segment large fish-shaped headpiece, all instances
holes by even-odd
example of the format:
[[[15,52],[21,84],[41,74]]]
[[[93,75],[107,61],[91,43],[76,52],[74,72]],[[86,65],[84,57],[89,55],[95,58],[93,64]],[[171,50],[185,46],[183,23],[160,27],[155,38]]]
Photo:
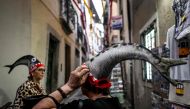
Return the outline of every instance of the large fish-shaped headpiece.
[[[93,58],[86,62],[86,63],[89,68],[91,73],[94,77],[98,79],[104,77],[110,77],[111,72],[114,66],[121,62],[121,61],[134,59],[139,60],[143,60],[147,61],[153,65],[160,73],[164,78],[168,80],[171,84],[176,85],[176,82],[174,81],[168,76],[169,70],[170,67],[183,64],[185,64],[187,63],[180,60],[166,58],[162,58],[154,54],[148,49],[141,45],[129,43],[123,43],[121,44],[117,44],[112,46],[106,50],[100,53]]]
[[[173,66],[179,65],[186,64],[186,62],[179,60],[166,58],[162,58],[154,54],[153,53],[153,52],[141,45],[129,43],[123,43],[121,44],[117,44],[112,46],[108,48],[89,60],[90,61],[85,62],[89,69],[91,74],[97,79],[101,79],[102,77],[106,78],[105,77],[109,78],[111,74],[113,67],[122,61],[135,59],[136,60],[143,60],[147,61],[153,65],[160,73],[163,77],[173,85],[176,86],[177,84],[177,82],[173,80],[168,76],[169,74],[169,68]],[[86,99],[86,98],[82,93],[80,89],[78,90],[66,99],[66,102],[70,102],[74,100],[81,99]]]
[[[36,69],[36,68],[40,66],[44,66],[37,58],[31,55],[26,55],[24,56],[23,56],[17,60],[11,65],[5,65],[5,67],[9,67],[10,69],[8,73],[10,74],[10,73],[16,66],[21,65],[25,65],[29,68],[29,72],[31,72]]]

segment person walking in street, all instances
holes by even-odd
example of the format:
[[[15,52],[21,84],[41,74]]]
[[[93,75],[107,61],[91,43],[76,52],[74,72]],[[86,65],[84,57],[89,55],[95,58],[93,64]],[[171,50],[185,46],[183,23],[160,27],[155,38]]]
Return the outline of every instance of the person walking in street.
[[[37,58],[31,55],[26,55],[20,58],[11,65],[7,65],[4,67],[8,67],[10,68],[9,73],[17,66],[20,65],[24,65],[28,66],[29,70],[29,74],[28,78],[22,85],[18,87],[16,94],[16,96],[13,103],[9,108],[11,109],[11,108],[15,109],[19,109],[23,108],[23,102],[24,98],[32,96],[41,95],[45,95],[46,93],[44,89],[42,87],[40,81],[41,80],[43,79],[45,70],[45,65],[40,62]]]
[[[111,86],[111,83],[109,79],[104,77],[97,79],[90,73],[88,67],[84,64],[75,69],[75,70],[71,72],[68,82],[64,85],[60,87],[55,91],[50,94],[49,95],[49,96],[43,99],[34,106],[33,109],[55,108],[64,109],[122,109],[121,104],[120,104],[118,99],[115,97],[110,96],[110,92],[109,90]],[[65,104],[64,103],[60,104],[60,103],[63,99],[67,97],[68,93],[69,94],[78,88],[79,88],[80,86],[83,94],[84,95],[88,97],[88,99],[80,100],[82,99],[72,101],[72,102]]]

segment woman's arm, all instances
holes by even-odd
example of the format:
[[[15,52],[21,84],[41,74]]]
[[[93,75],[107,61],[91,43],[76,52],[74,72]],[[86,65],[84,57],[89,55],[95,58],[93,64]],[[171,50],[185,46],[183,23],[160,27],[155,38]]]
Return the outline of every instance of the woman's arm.
[[[87,79],[89,70],[85,64],[84,64],[80,66],[73,71],[71,73],[69,79],[67,83],[61,87],[59,88],[63,91],[65,95],[67,95],[82,85],[86,80]],[[43,99],[38,103],[38,104],[33,107],[33,109],[48,108],[52,108],[56,107],[56,106],[55,102],[50,98],[48,97]],[[61,95],[60,91],[57,90],[48,95],[50,96],[54,98],[56,98],[54,99],[60,103],[63,99],[63,96]]]

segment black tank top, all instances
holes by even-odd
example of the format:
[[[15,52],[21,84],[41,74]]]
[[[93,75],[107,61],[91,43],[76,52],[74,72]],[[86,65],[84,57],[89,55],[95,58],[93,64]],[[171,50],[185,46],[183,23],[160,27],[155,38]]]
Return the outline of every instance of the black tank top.
[[[119,98],[113,97],[111,98],[99,98],[95,100],[86,99],[84,100],[76,100],[71,102],[67,104],[62,104],[60,107],[60,109],[122,109],[121,105],[118,99]]]

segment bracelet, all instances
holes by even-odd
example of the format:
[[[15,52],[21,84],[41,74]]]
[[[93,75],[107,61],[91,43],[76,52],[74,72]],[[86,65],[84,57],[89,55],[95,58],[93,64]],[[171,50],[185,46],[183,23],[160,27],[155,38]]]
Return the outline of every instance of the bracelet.
[[[67,96],[63,90],[59,87],[57,90],[58,91],[59,91],[60,95],[61,93],[62,98],[66,98]]]
[[[58,102],[55,98],[51,96],[46,96],[49,98],[53,100],[56,105],[56,107],[59,107],[60,104]]]

